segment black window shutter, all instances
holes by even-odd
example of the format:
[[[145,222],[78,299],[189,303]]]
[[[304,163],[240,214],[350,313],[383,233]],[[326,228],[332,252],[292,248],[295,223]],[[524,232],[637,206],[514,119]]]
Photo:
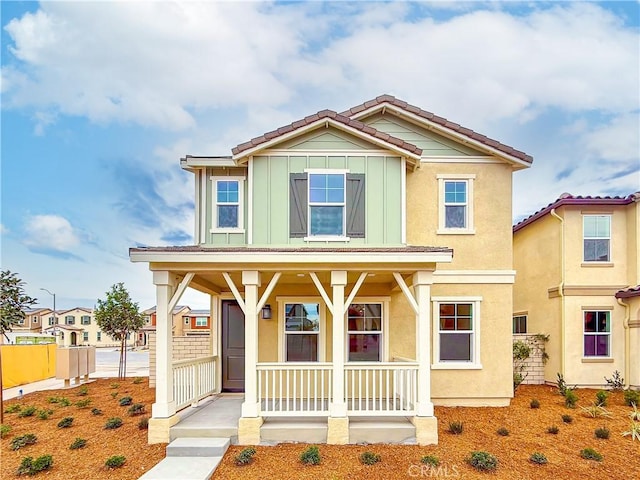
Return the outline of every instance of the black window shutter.
[[[346,236],[354,238],[365,238],[365,174],[346,174],[346,209],[347,215],[346,230]]]
[[[307,173],[290,173],[290,197],[289,201],[290,207],[290,217],[289,232],[291,238],[301,238],[307,236]]]

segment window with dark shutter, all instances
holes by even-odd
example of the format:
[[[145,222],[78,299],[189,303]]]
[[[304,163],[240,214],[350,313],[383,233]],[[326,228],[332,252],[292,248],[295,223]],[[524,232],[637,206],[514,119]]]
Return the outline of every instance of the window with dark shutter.
[[[346,207],[347,211],[346,222],[346,236],[354,238],[365,238],[365,174],[346,174]]]
[[[290,221],[290,238],[301,238],[307,236],[307,186],[308,182],[306,173],[290,173],[290,213],[289,217]]]

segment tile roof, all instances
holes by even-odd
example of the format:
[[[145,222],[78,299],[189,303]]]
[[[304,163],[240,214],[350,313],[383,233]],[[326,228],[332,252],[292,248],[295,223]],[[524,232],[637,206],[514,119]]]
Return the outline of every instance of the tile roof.
[[[552,210],[561,206],[568,205],[626,205],[640,201],[640,192],[636,192],[627,196],[575,196],[568,193],[564,193],[555,201],[514,225],[513,230],[514,233],[547,214]]]
[[[640,285],[636,285],[638,286],[631,287],[618,291],[615,295],[616,298],[626,298],[640,296]]]
[[[365,111],[382,104],[388,104],[436,124],[448,130],[455,132],[475,141],[528,163],[532,163],[533,158],[525,153],[465,127],[413,105],[389,95],[381,95],[371,100],[340,113],[344,116],[351,117]]]
[[[266,133],[247,142],[240,144],[232,149],[233,156],[237,155],[245,151],[265,143],[271,140],[307,126],[323,119],[329,119],[355,129],[371,137],[394,145],[402,149],[419,156],[422,154],[422,149],[412,144],[371,127],[359,121],[337,113],[331,110],[323,110],[314,114],[272,131]]]

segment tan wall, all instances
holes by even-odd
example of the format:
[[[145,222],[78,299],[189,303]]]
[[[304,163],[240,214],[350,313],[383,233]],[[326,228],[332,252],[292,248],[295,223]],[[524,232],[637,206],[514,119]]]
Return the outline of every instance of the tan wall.
[[[211,355],[211,339],[210,335],[199,335],[193,336],[173,337],[173,361],[197,358]],[[156,377],[156,336],[155,332],[150,332],[148,336],[149,348],[149,386],[154,388]]]
[[[624,299],[624,301],[629,307],[629,343],[630,353],[628,379],[630,386],[636,388],[640,388],[640,296]]]
[[[407,243],[414,245],[447,246],[454,249],[453,263],[438,268],[458,270],[496,270],[512,268],[511,226],[512,204],[512,168],[504,164],[439,164],[422,163],[420,169],[407,174]],[[439,201],[437,174],[475,174],[473,202],[474,206],[474,222],[476,233],[472,235],[463,235],[437,234]]]
[[[640,284],[640,203],[636,202],[626,207],[627,244],[626,261],[627,266],[628,284],[631,286]]]

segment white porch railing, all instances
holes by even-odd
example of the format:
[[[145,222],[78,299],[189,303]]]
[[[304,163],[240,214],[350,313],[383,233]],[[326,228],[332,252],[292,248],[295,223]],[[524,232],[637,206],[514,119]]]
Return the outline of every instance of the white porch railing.
[[[215,373],[216,375],[216,356],[208,356],[194,359],[188,359],[173,362],[172,367],[174,400],[176,404],[176,409],[180,409],[191,404],[197,404],[198,401],[207,396],[214,393],[216,384]]]
[[[417,378],[418,364],[413,362],[365,362],[354,364],[345,364],[345,400],[347,404],[347,415],[352,416],[414,416],[417,397]]]
[[[332,363],[298,363],[288,362],[286,363],[257,363],[258,381],[258,392],[260,399],[262,416],[328,416],[332,393]]]

